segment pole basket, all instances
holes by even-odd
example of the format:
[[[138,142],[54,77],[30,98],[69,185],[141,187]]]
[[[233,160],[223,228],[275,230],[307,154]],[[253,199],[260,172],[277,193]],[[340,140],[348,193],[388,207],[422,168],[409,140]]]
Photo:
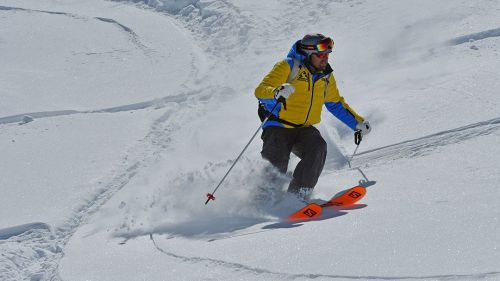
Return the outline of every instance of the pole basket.
[[[207,193],[206,197],[207,195],[207,202],[206,200],[205,205],[211,200],[215,200],[215,198],[213,194],[209,193]]]

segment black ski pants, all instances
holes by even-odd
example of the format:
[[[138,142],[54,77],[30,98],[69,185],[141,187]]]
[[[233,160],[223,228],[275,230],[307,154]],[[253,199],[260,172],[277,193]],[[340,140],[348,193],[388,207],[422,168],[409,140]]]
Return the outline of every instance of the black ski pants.
[[[261,154],[264,159],[266,159],[282,173],[286,173],[290,157],[292,152],[301,159],[297,165],[293,173],[293,178],[288,190],[293,192],[300,187],[307,187],[314,188],[323,169],[327,153],[327,145],[320,133],[315,127],[283,128],[281,127],[271,126],[264,129],[261,137],[263,141],[263,148]]]

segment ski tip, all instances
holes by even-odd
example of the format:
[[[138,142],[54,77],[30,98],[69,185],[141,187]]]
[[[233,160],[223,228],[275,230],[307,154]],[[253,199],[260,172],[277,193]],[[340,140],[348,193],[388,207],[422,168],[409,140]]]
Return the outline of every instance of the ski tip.
[[[322,209],[320,205],[313,203],[307,205],[298,211],[289,216],[288,219],[289,222],[296,222],[309,220],[317,218],[321,215]]]
[[[356,186],[352,188],[351,188],[348,193],[350,197],[360,200],[366,195],[367,191],[366,187],[362,186]]]
[[[333,198],[329,201],[321,205],[322,207],[337,206],[337,207],[344,206],[348,206],[354,204],[363,198],[366,194],[366,188],[362,186],[357,186],[350,188],[340,195]]]

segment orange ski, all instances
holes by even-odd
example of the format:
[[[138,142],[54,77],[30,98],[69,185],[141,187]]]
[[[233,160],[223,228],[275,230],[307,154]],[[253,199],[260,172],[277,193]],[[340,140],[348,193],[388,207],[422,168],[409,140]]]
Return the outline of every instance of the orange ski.
[[[347,190],[347,191],[340,195],[333,198],[329,201],[321,205],[321,207],[336,206],[346,206],[351,205],[357,202],[363,198],[365,196],[366,192],[366,188],[361,186],[356,186],[354,187]]]
[[[327,202],[320,205],[313,203],[307,205],[301,209],[294,213],[288,217],[288,221],[292,222],[303,221],[319,218],[324,207],[337,206],[348,206],[353,204],[359,201],[365,196],[366,192],[366,188],[361,186],[356,186],[349,189],[340,195],[333,198]]]
[[[299,221],[309,220],[312,219],[317,218],[321,215],[322,209],[320,205],[313,203],[307,205],[298,211],[294,213],[288,217],[288,221],[294,221],[292,222]]]

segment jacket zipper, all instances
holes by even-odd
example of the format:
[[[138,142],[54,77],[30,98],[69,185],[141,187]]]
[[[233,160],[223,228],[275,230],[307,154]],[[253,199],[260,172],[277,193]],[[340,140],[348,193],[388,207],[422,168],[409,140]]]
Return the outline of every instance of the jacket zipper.
[[[310,73],[308,73],[308,92],[311,88],[311,78],[312,80]]]
[[[305,125],[307,121],[310,114],[310,110],[311,112],[314,96],[314,85],[315,85],[314,81],[312,81],[312,87],[310,103],[309,109],[305,120],[303,124],[304,125]],[[309,80],[309,84],[312,78],[313,80],[312,76],[311,76]]]

